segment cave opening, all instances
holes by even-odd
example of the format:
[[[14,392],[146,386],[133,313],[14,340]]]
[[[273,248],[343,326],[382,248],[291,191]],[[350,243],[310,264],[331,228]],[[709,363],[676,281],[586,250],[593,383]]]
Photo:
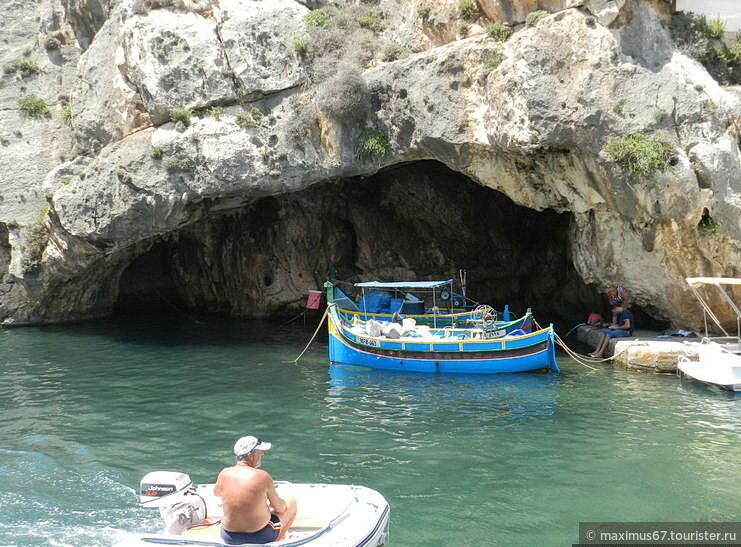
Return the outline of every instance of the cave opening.
[[[134,258],[128,265],[120,279],[119,286],[118,299],[114,308],[114,313],[118,315],[135,315],[140,313],[159,314],[175,312],[187,308],[182,297],[183,291],[177,286],[178,280],[172,266],[172,258],[177,248],[169,238],[152,244],[147,251]]]
[[[264,198],[242,209],[212,215],[177,232],[132,261],[122,275],[116,310],[130,312],[139,308],[181,309],[196,314],[279,319],[297,315],[309,289],[320,289],[331,272],[344,281],[457,279],[460,268],[466,271],[468,297],[501,310],[506,303],[516,315],[531,307],[541,325],[553,322],[557,329],[566,329],[583,321],[592,310],[610,319],[605,300],[598,287],[585,284],[573,266],[569,237],[572,215],[551,210],[537,211],[515,204],[510,198],[434,161],[421,161],[391,167],[372,175],[319,183],[299,192]]]

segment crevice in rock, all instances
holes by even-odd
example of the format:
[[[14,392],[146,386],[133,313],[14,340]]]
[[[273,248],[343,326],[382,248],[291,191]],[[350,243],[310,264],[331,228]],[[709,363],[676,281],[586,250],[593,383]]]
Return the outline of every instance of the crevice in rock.
[[[242,100],[245,98],[246,93],[240,79],[236,75],[232,66],[228,48],[225,46],[223,38],[221,34],[220,23],[216,20],[214,26],[216,35],[225,60],[229,70],[229,75],[233,85],[237,99],[237,101]]]
[[[106,0],[62,0],[62,4],[65,10],[65,18],[72,28],[78,43],[83,51],[89,47],[97,33],[109,17],[109,13],[111,8],[110,3]]]

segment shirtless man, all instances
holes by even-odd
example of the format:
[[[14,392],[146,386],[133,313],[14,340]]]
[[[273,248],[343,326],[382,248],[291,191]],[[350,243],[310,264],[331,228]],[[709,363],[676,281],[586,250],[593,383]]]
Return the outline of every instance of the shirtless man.
[[[254,543],[264,544],[282,539],[296,517],[297,505],[296,500],[291,498],[284,500],[278,495],[272,479],[268,473],[259,469],[263,453],[271,448],[271,443],[262,441],[255,436],[246,436],[239,439],[234,446],[236,465],[221,470],[215,485],[214,494],[221,497],[224,511],[221,535],[224,542],[231,545]]]

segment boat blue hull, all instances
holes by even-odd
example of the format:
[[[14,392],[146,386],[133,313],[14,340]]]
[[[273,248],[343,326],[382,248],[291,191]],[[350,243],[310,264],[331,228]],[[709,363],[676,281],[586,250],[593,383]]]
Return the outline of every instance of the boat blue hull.
[[[384,354],[381,349],[363,347],[343,336],[343,332],[330,325],[329,342],[329,361],[334,364],[360,365],[376,369],[433,373],[479,373],[488,374],[531,371],[548,368],[558,371],[555,356],[555,348],[552,331],[545,332],[541,339],[532,344],[518,347],[517,340],[513,340],[512,347],[491,351],[491,341],[482,341],[479,347],[472,347],[470,352],[432,352],[386,349]],[[448,344],[433,344],[433,346],[443,346]],[[396,355],[386,354],[392,352]]]

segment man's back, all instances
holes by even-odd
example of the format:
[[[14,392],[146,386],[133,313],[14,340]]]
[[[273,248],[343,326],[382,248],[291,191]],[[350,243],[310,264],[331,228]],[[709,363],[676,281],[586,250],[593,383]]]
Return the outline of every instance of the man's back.
[[[236,465],[222,470],[218,477],[215,487],[215,492],[222,500],[224,515],[222,521],[223,529],[235,532],[252,532],[262,529],[270,519],[270,511],[267,503],[268,499],[268,488],[272,483],[272,479],[265,471],[242,465]]]

